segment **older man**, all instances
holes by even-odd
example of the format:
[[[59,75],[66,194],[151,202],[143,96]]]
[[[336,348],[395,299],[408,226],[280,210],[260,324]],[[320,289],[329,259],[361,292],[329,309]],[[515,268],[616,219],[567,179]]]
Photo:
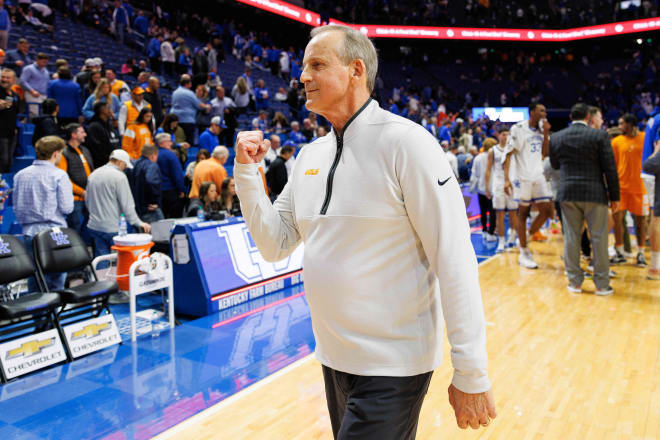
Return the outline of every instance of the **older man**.
[[[184,131],[186,137],[186,141],[192,145],[195,141],[195,128],[196,130],[195,118],[198,111],[210,112],[211,106],[200,101],[192,90],[192,81],[189,75],[185,74],[181,76],[180,85],[173,93],[171,103],[171,113],[175,114],[179,119],[179,125]]]
[[[6,56],[5,66],[13,69],[17,76],[20,76],[23,68],[33,62],[32,58],[28,55],[30,44],[25,38],[20,38],[17,43],[16,49],[11,50],[7,51]]]
[[[192,187],[188,197],[193,198],[199,198],[199,189],[202,183],[209,181],[215,183],[217,188],[221,188],[223,180],[227,178],[227,173],[224,166],[228,158],[229,153],[226,147],[222,146],[218,146],[213,150],[211,158],[199,162],[195,167],[193,177]]]
[[[593,280],[596,285],[596,295],[609,296],[614,292],[609,283],[608,238],[608,201],[615,212],[620,198],[618,177],[615,160],[607,134],[603,131],[588,127],[589,107],[583,103],[577,103],[571,110],[572,125],[552,135],[550,142],[550,161],[553,168],[560,169],[561,174],[557,198],[560,203],[564,238],[564,261],[569,280],[568,289],[574,293],[580,293],[584,275],[579,265],[581,228],[586,220],[593,247],[594,274]]]
[[[259,131],[239,133],[234,174],[244,217],[261,254],[269,261],[278,261],[292,253],[302,240],[305,244],[305,281],[316,342],[316,356],[323,365],[327,401],[334,435],[341,439],[414,439],[421,406],[434,369],[441,364],[443,349],[443,314],[452,348],[454,374],[448,394],[460,428],[485,426],[496,415],[487,368],[485,324],[475,254],[470,242],[470,231],[461,190],[446,159],[433,137],[422,127],[381,109],[371,98],[377,70],[377,54],[370,40],[358,31],[336,25],[314,28],[305,52],[301,78],[306,90],[306,108],[332,122],[333,132],[303,149],[286,186],[273,205],[264,192],[258,166],[270,146]],[[356,178],[360,181],[360,191],[355,191]]]
[[[183,200],[185,196],[185,191],[184,176],[181,164],[176,154],[172,150],[173,142],[169,133],[160,133],[155,136],[155,142],[159,150],[157,161],[162,178],[162,205],[164,214],[166,218],[177,218],[181,217],[183,209]]]

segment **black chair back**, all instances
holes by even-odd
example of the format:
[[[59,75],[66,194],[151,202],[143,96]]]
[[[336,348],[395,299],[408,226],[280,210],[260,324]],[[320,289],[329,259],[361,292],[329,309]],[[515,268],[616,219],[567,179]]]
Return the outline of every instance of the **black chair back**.
[[[53,228],[48,230],[43,231],[34,237],[34,253],[37,264],[43,273],[62,272],[66,272],[81,269],[90,264],[94,257],[88,249],[86,244],[76,231],[70,228]]]
[[[35,268],[32,258],[21,241],[16,236],[4,234],[0,234],[0,284],[6,284],[35,275]]]

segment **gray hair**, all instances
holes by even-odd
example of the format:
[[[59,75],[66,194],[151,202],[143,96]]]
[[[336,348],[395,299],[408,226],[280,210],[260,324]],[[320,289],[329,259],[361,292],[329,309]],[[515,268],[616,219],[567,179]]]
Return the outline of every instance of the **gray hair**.
[[[311,39],[323,33],[334,31],[338,31],[342,33],[344,37],[343,46],[340,52],[337,54],[341,61],[346,65],[357,59],[361,59],[364,63],[366,67],[367,79],[367,85],[369,93],[373,92],[375,85],[375,81],[378,69],[378,58],[376,49],[371,40],[361,32],[346,26],[333,24],[319,27],[313,29],[310,34]]]
[[[216,147],[215,147],[212,153],[212,157],[219,159],[226,158],[228,158],[229,154],[229,153],[228,149],[224,146],[218,146]]]
[[[171,134],[167,133],[159,133],[155,135],[154,139],[157,145],[159,146],[163,141],[167,140],[171,140]]]

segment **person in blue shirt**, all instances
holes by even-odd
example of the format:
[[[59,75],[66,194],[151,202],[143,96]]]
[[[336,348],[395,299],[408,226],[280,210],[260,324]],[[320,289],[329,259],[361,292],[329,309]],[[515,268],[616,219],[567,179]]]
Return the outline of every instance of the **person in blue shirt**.
[[[58,121],[62,127],[70,123],[75,122],[82,122],[81,115],[83,105],[80,86],[73,80],[73,77],[68,67],[60,67],[58,70],[58,79],[50,81],[47,90],[47,97],[56,100],[59,107]]]
[[[134,165],[133,174],[133,194],[136,211],[142,220],[148,223],[152,223],[164,219],[164,214],[162,210],[162,181],[161,172],[157,162],[159,150],[156,146],[148,144],[142,147],[141,156]]]
[[[389,102],[390,105],[388,110],[392,113],[398,115],[399,115],[399,109],[397,105],[391,97],[388,102]]]
[[[211,123],[209,127],[199,136],[199,149],[205,149],[212,152],[214,148],[220,145],[219,136],[221,132],[226,126],[223,120],[218,116],[216,116],[211,119]]]
[[[3,0],[0,0],[0,49],[7,50],[9,32],[11,28],[11,20],[8,11],[4,8],[4,4]]]
[[[269,109],[269,101],[270,97],[268,89],[266,88],[265,81],[261,79],[257,81],[257,86],[254,91],[256,111],[265,110]]]
[[[209,104],[205,104],[200,101],[192,90],[192,81],[189,75],[181,75],[180,86],[173,92],[171,100],[171,112],[177,116],[179,121],[179,125],[184,130],[186,137],[186,141],[190,144],[194,144],[195,139],[196,119],[196,115],[198,110],[209,112],[211,108]]]
[[[297,145],[302,144],[307,142],[307,140],[303,133],[300,131],[300,127],[298,122],[297,121],[293,121],[292,123],[291,121],[291,127],[292,131],[288,134],[288,139],[292,141]]]
[[[291,64],[291,78],[296,80],[298,81],[302,72],[300,65],[300,62],[296,59],[292,59]]]
[[[134,21],[133,25],[136,30],[140,33],[146,37],[149,32],[149,21],[144,15],[143,11],[138,11],[137,16]]]
[[[28,54],[30,43],[26,39],[22,38],[18,40],[16,49],[7,51],[4,66],[13,69],[17,76],[20,77],[23,67],[33,63],[33,59]]]
[[[186,73],[189,75],[192,73],[192,61],[189,50],[186,46],[182,51],[177,61],[179,66],[179,71]]]
[[[173,143],[170,134],[166,133],[160,133],[155,136],[155,142],[159,149],[157,162],[160,169],[162,180],[162,207],[165,218],[178,218],[182,216],[183,210],[183,203],[186,189],[185,188],[183,170],[177,156],[172,150]]]
[[[438,133],[438,137],[440,141],[446,141],[451,144],[451,122],[448,118],[443,121],[439,131]]]
[[[656,107],[652,115],[648,120],[647,125],[645,132],[645,139],[643,153],[643,161],[653,154],[655,142],[660,139],[660,107]]]
[[[160,75],[161,69],[160,61],[161,51],[161,46],[163,39],[162,35],[158,34],[150,40],[147,49],[147,56],[148,56],[152,72]]]
[[[125,31],[130,30],[130,21],[129,14],[127,10],[120,0],[115,0],[114,4],[115,8],[113,12],[112,19],[113,19],[112,24],[114,27],[114,31],[120,43],[124,44],[125,35]]]

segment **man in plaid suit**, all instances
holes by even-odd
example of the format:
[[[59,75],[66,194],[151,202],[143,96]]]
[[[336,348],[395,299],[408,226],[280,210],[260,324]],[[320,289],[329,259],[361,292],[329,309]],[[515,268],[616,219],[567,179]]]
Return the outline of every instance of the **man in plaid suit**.
[[[620,197],[617,169],[609,138],[605,132],[587,126],[588,112],[589,106],[579,102],[571,110],[572,125],[552,135],[550,139],[550,159],[552,167],[560,170],[560,181],[557,198],[560,203],[564,236],[564,260],[569,282],[568,289],[574,293],[580,293],[584,276],[579,264],[580,240],[582,225],[586,219],[593,246],[594,280],[597,295],[610,295],[614,292],[609,283],[608,236],[608,201],[615,212]]]

